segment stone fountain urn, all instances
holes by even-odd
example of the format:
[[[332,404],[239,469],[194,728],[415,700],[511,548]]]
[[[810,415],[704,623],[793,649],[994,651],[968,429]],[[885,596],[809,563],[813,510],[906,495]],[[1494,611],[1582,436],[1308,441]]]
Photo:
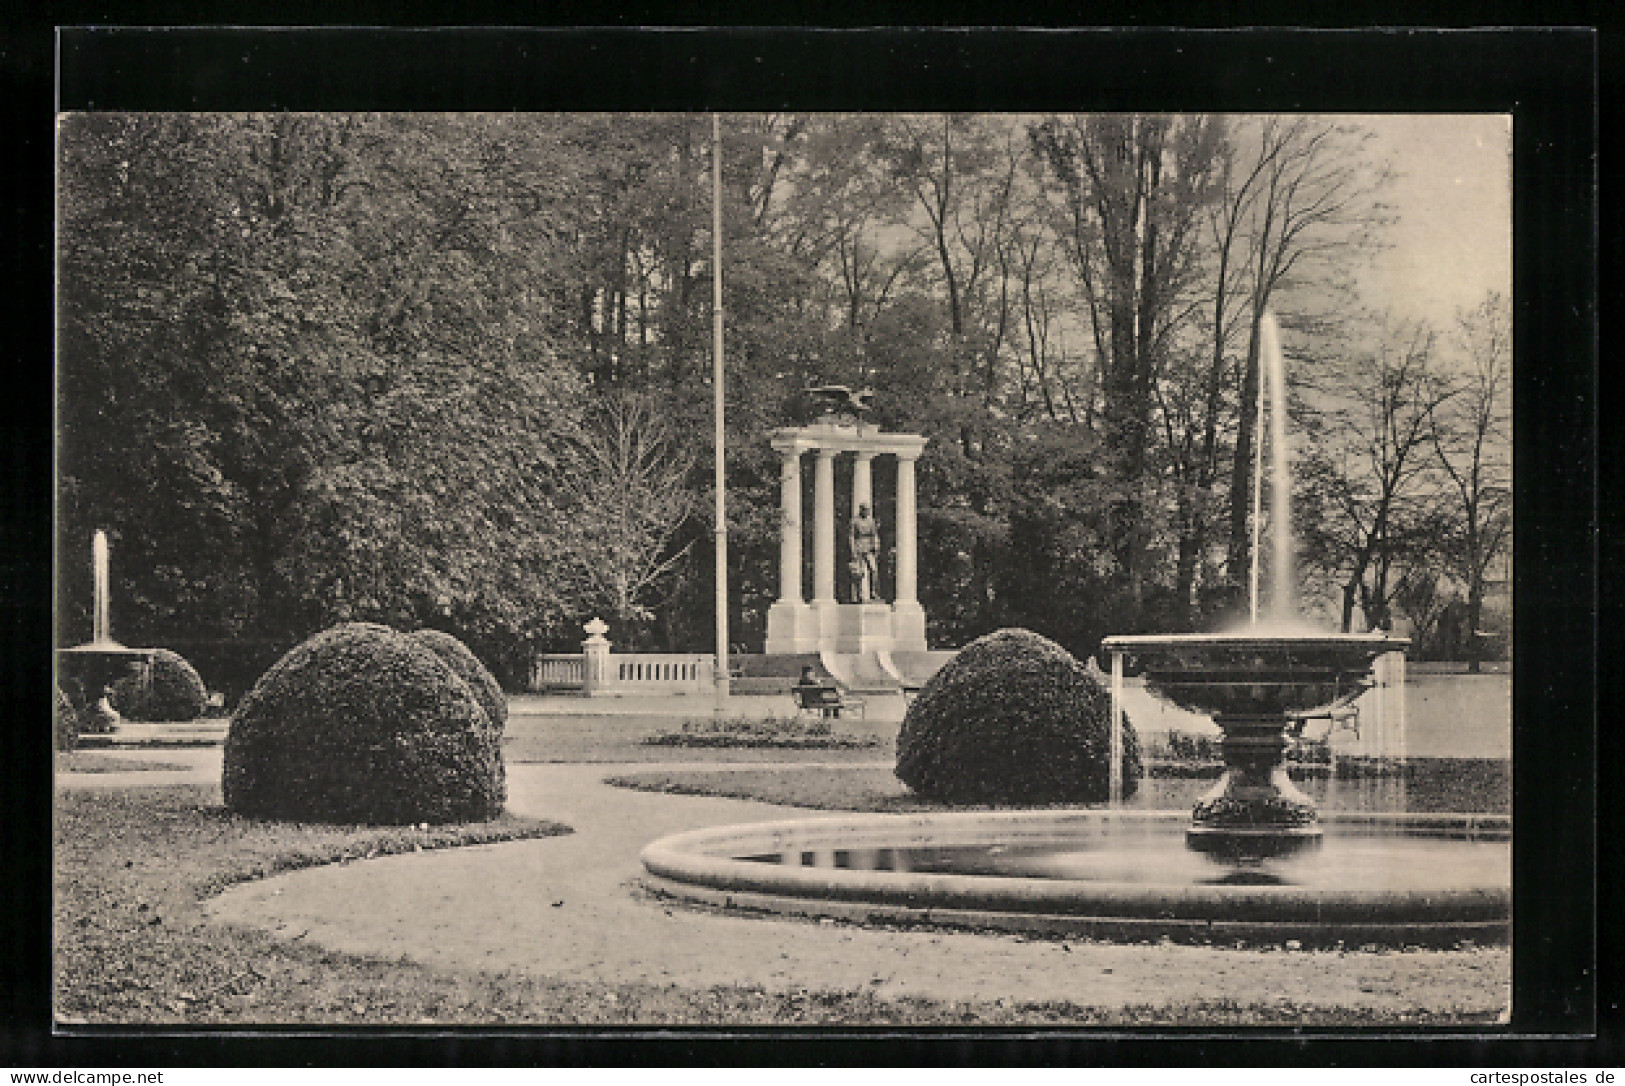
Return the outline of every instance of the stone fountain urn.
[[[1324,714],[1349,703],[1371,686],[1372,666],[1380,655],[1405,649],[1410,640],[1378,633],[1275,635],[1250,631],[1233,634],[1193,634],[1108,637],[1101,648],[1123,656],[1127,672],[1142,674],[1151,693],[1185,710],[1209,715],[1221,730],[1224,771],[1219,783],[1196,803],[1187,833],[1187,846],[1222,858],[1261,859],[1319,845],[1323,836],[1315,803],[1290,782],[1283,761],[1294,725],[1306,717]]]

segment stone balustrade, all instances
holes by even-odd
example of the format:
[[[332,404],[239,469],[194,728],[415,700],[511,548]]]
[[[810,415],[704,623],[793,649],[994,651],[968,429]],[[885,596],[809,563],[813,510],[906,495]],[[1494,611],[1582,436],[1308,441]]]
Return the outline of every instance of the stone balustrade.
[[[589,656],[584,654],[538,654],[532,668],[531,691],[536,692],[558,691],[581,692],[593,695],[664,694],[710,694],[714,692],[715,659],[710,654],[680,654],[634,653],[608,655],[593,682],[589,685]]]
[[[533,664],[530,688],[533,692],[556,691],[582,692],[590,696],[612,695],[714,693],[715,657],[710,654],[644,653],[612,653],[610,643],[605,637],[609,627],[597,617],[584,626],[587,636],[580,654],[538,654]]]
[[[584,654],[540,654],[534,659],[529,686],[532,691],[561,690],[579,690],[585,687],[585,664],[586,658]]]

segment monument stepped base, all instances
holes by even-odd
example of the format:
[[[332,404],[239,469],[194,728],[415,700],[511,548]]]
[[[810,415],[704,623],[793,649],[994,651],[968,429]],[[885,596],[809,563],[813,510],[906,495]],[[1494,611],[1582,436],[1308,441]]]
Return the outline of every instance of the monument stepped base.
[[[917,690],[953,656],[953,652],[940,651],[839,653],[827,651],[819,654],[825,668],[846,688],[856,693],[896,693],[906,690]]]
[[[825,652],[744,654],[730,657],[736,673],[729,686],[734,694],[774,694],[791,692],[804,667],[812,667],[815,678],[821,681],[834,681],[844,689],[857,694],[895,694],[907,689],[918,689],[955,654],[950,651],[873,652],[851,653]]]

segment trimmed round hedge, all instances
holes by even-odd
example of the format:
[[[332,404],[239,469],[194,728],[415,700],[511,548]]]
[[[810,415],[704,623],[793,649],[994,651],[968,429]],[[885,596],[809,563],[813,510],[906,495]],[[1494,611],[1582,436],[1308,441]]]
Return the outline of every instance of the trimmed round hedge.
[[[222,787],[227,808],[250,817],[337,823],[391,824],[484,821],[501,814],[506,795],[499,726],[493,723],[470,684],[426,641],[377,624],[350,623],[325,631],[294,648],[264,674],[234,712],[225,744]]]
[[[906,713],[897,742],[896,776],[914,792],[929,799],[967,803],[1099,803],[1109,799],[1110,692],[1064,648],[1034,632],[1007,628],[987,635],[966,646],[927,683]],[[1123,785],[1125,797],[1137,790],[1141,767],[1138,737],[1126,717],[1123,732]]]
[[[110,702],[120,714],[134,721],[189,721],[202,716],[207,704],[207,689],[197,670],[183,657],[172,650],[156,649],[148,667],[148,675],[132,674],[120,679],[112,688]]]
[[[499,734],[505,729],[508,710],[506,697],[494,676],[464,643],[453,635],[437,630],[425,628],[413,632],[410,636],[435,652],[467,683]]]

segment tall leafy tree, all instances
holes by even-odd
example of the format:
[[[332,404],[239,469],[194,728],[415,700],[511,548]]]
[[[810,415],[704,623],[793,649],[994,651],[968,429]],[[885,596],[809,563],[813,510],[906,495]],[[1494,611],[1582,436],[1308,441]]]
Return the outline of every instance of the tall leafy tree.
[[[547,145],[509,119],[453,116],[89,115],[68,119],[63,128],[61,431],[65,545],[97,523],[109,524],[123,544],[125,584],[149,623],[142,636],[161,640],[183,627],[201,634],[293,640],[340,612],[400,621],[467,610],[476,630],[514,646],[559,609],[569,592],[540,586],[529,601],[507,599],[509,582],[525,583],[520,556],[492,523],[539,542],[550,538],[538,464],[513,437],[568,405],[569,376],[544,294],[553,230],[572,213],[570,172],[547,162]],[[523,602],[548,602],[517,621]]]
[[[1137,601],[1147,580],[1148,522],[1135,495],[1148,479],[1154,439],[1155,391],[1178,338],[1193,312],[1192,288],[1199,271],[1200,218],[1212,196],[1222,148],[1220,128],[1208,117],[1112,114],[1048,118],[1034,127],[1031,136],[1054,182],[1052,221],[1071,262],[1099,362],[1102,438],[1115,466],[1120,488],[1113,501],[1113,549],[1121,582]]]

